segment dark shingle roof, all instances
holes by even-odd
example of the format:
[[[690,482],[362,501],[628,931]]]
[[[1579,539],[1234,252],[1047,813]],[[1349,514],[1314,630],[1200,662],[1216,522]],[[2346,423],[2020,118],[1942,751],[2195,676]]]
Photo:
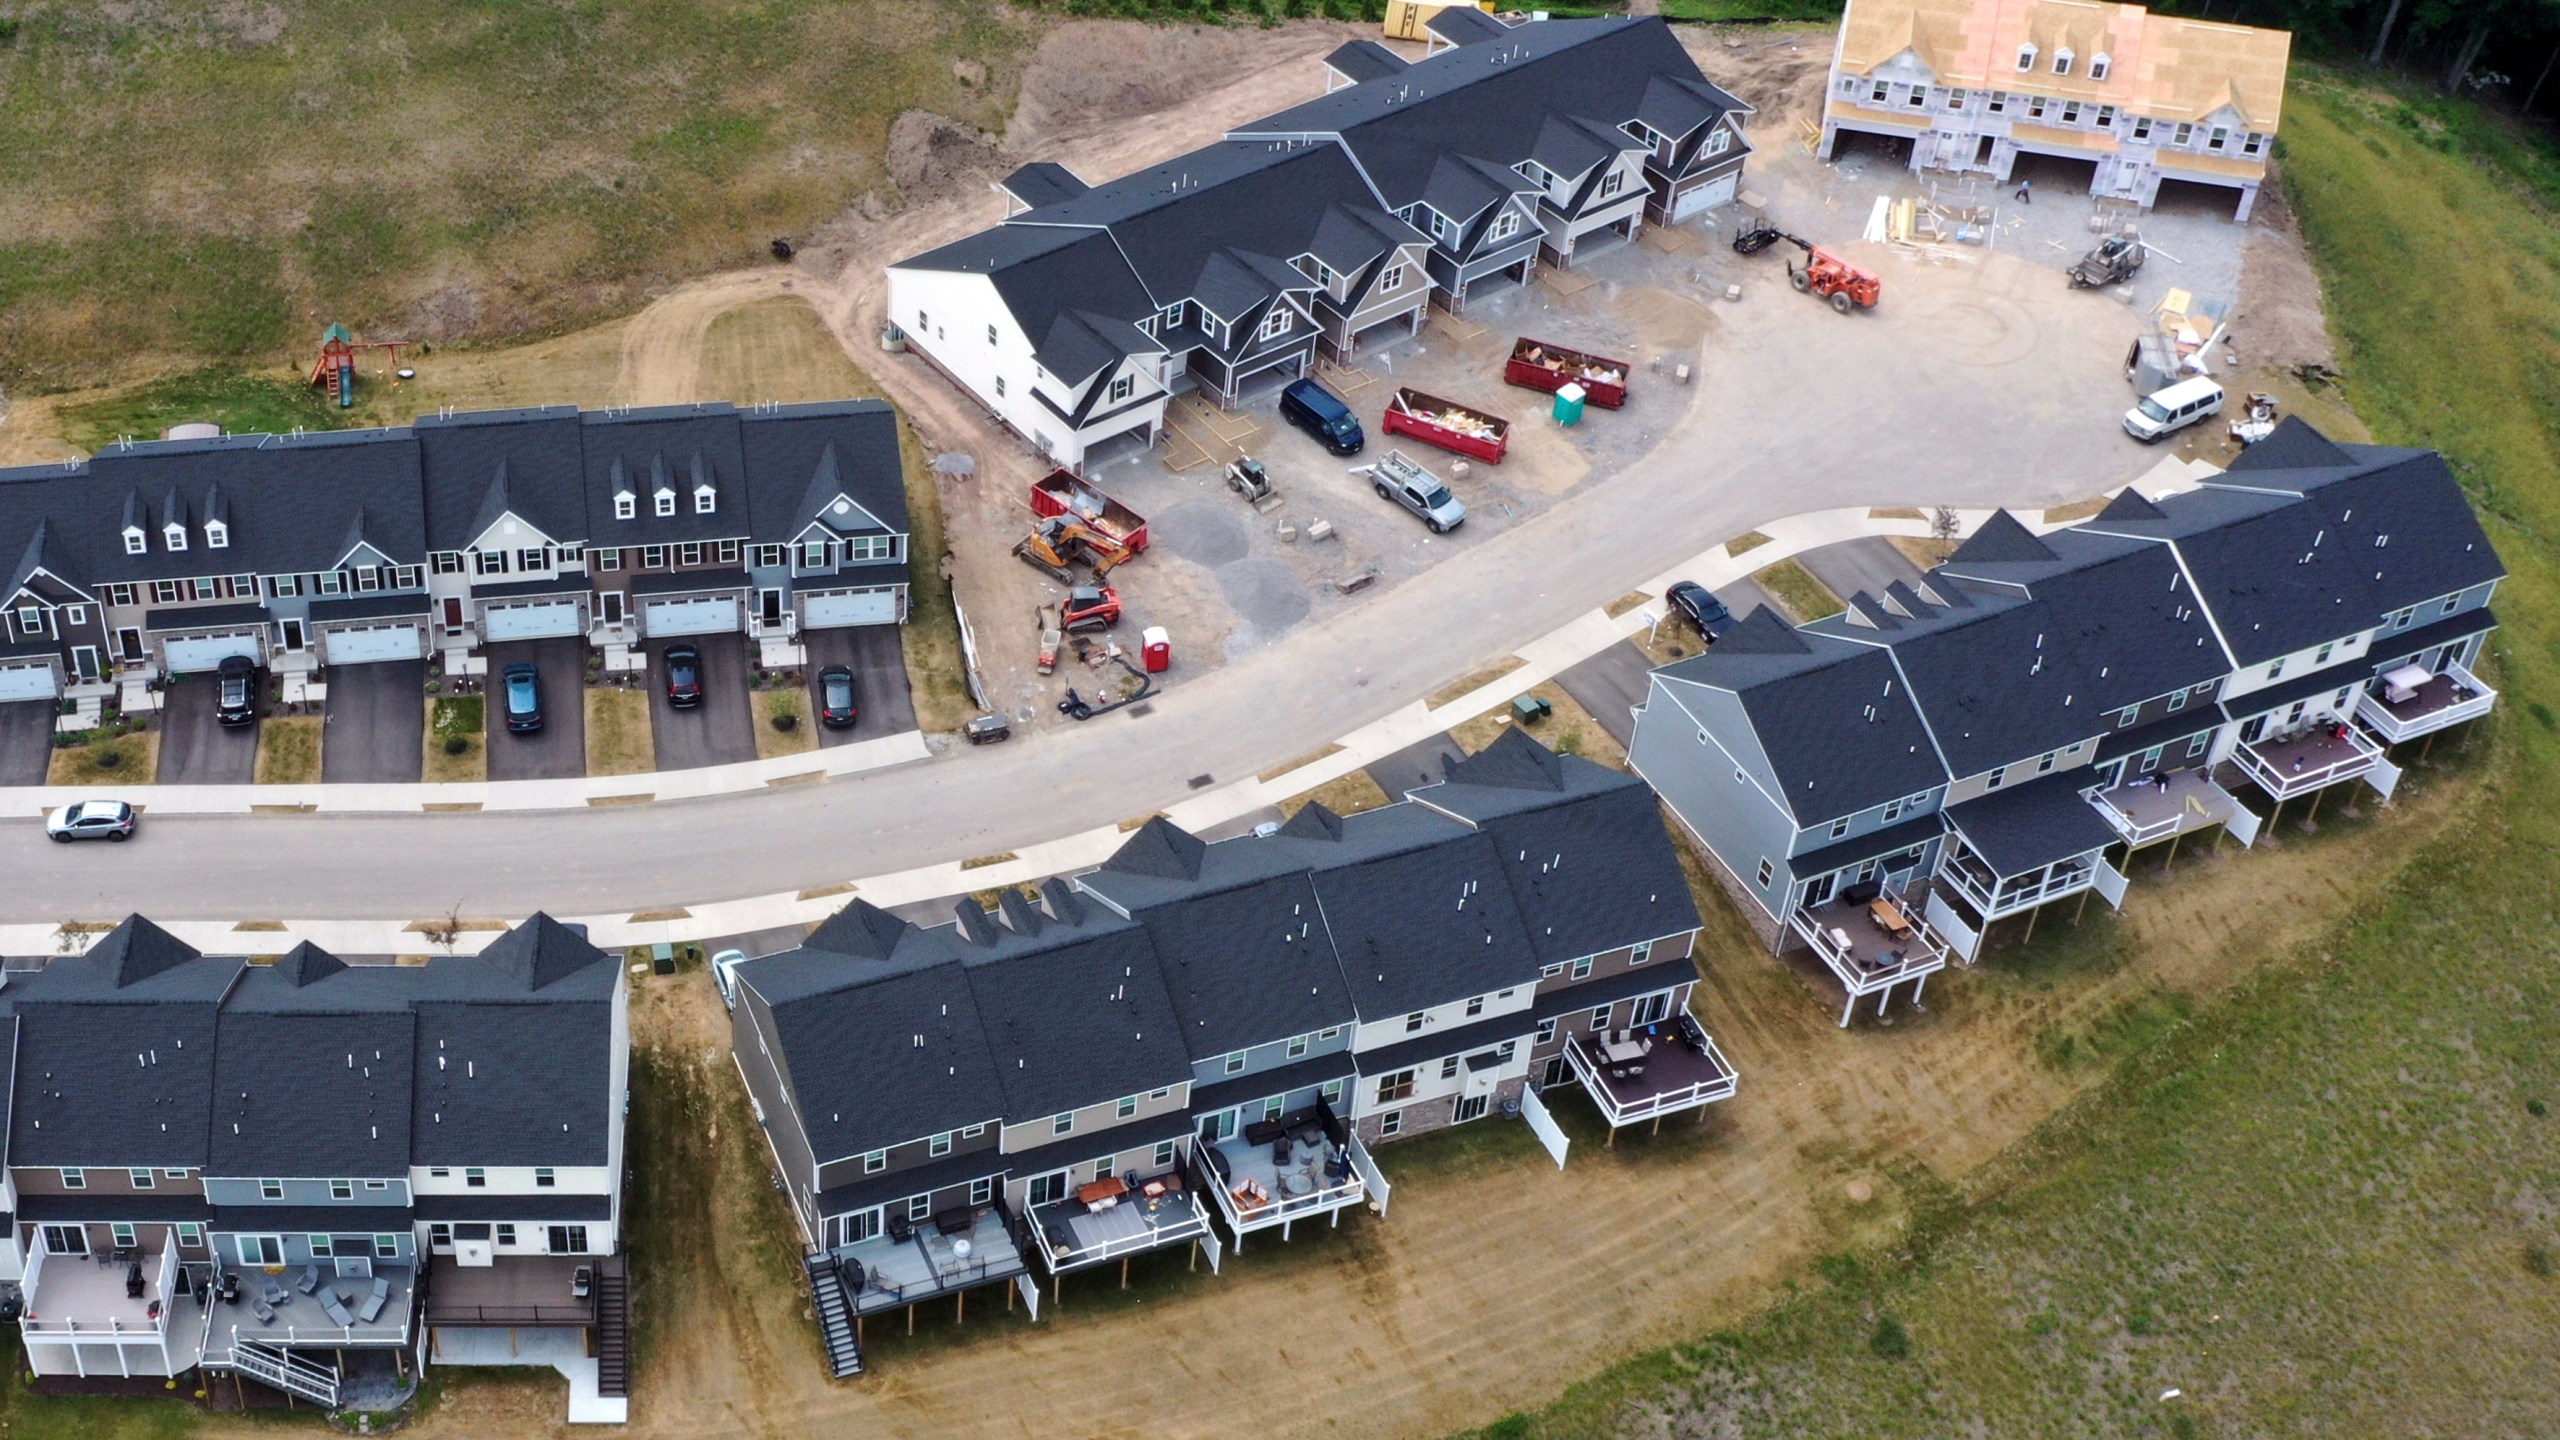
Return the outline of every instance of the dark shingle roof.
[[[999,182],[1001,188],[1026,207],[1034,208],[1072,198],[1091,188],[1065,166],[1052,162],[1033,162],[1020,167]]]
[[[1190,1057],[1202,1057],[1353,1022],[1357,1019],[1309,877],[1292,873],[1141,909],[1136,912],[1162,961],[1163,980],[1181,1024],[1181,1039]]]
[[[748,535],[751,523],[738,411],[724,402],[586,413],[579,415],[591,544],[612,547],[700,541]],[[715,493],[711,514],[697,511],[695,489],[706,481]],[[618,518],[615,497],[626,491],[635,498],[633,519]],[[674,514],[659,517],[654,499],[661,490],[674,492]]]
[[[745,462],[755,479],[752,489],[754,533],[775,544],[788,540],[816,520],[838,534],[905,532],[909,524],[896,411],[884,401],[862,400],[818,405],[783,406],[744,414],[740,426]],[[832,508],[840,500],[850,503],[842,512]]]
[[[324,1177],[400,1177],[409,1171],[415,1021],[406,1010],[336,1013],[305,1011],[266,1012],[236,1008],[222,1016],[215,1051],[207,1171],[215,1175],[246,1176],[276,1173],[281,1164],[297,1175]]]
[[[1408,66],[1405,58],[1376,41],[1363,39],[1349,42],[1327,55],[1325,64],[1356,84],[1397,74]]]
[[[1383,1017],[1536,981],[1541,963],[1491,838],[1472,833],[1434,845],[1319,871],[1313,880],[1344,976],[1362,1015]]]
[[[577,482],[583,467],[579,411],[568,405],[537,408],[418,417],[413,426],[423,465],[426,540],[430,550],[461,550],[473,544],[505,513],[511,513],[555,543],[583,543],[589,536],[589,520],[583,487]]]
[[[750,961],[737,974],[769,1008],[775,1026],[774,1059],[812,1152],[820,1164],[997,1119],[1004,1113],[1004,1100],[972,990],[943,936],[909,927],[895,939],[908,952],[895,962],[806,949]]]
[[[1081,906],[1081,924],[1044,914],[1028,932],[1002,927],[985,946],[954,940],[978,1008],[1009,1122],[1017,1123],[1188,1080],[1189,1058],[1146,931],[1098,906]]]
[[[2115,830],[2079,792],[2093,777],[2084,769],[2056,773],[1955,806],[1944,813],[1952,826],[2003,877],[2024,874],[2050,863],[2104,848],[2117,840]]]
[[[1708,652],[1661,669],[1664,679],[1732,691],[1746,713],[1780,787],[1779,798],[1801,826],[1810,826],[1943,785],[1947,778],[1937,751],[1890,656],[1874,647],[1794,630],[1763,608],[1728,632]]]

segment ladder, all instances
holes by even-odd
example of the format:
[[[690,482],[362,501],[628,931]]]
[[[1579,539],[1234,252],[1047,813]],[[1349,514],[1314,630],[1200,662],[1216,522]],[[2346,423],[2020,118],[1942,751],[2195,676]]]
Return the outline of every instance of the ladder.
[[[597,1280],[597,1308],[596,1351],[599,1367],[599,1394],[609,1397],[627,1397],[629,1393],[629,1349],[630,1345],[629,1282],[626,1256],[615,1254],[602,1261]]]
[[[269,1386],[330,1409],[338,1408],[340,1394],[338,1373],[333,1367],[297,1357],[289,1352],[258,1341],[242,1339],[235,1344],[229,1357],[229,1368]]]
[[[840,1380],[864,1373],[850,1305],[831,1257],[823,1252],[803,1258],[832,1375]]]

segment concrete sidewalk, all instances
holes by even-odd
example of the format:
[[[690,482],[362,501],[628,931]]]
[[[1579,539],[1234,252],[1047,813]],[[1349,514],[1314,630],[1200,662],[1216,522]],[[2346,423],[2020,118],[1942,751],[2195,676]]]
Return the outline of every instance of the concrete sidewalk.
[[[1872,518],[1865,507],[1809,513],[1761,527],[1768,540],[1737,559],[1721,543],[1639,586],[1652,601],[1614,618],[1597,608],[1514,652],[1519,667],[1439,706],[1415,703],[1340,737],[1334,752],[1268,779],[1255,777],[1206,790],[1167,809],[1168,819],[1196,833],[1276,804],[1368,766],[1479,715],[1653,625],[1661,618],[1660,596],[1675,579],[1694,579],[1714,589],[1766,566],[1825,545],[1872,535],[1928,536],[1925,520]],[[817,923],[857,894],[884,909],[1035,880],[1099,865],[1127,838],[1117,825],[1105,825],[1019,850],[1009,862],[963,869],[957,861],[873,876],[811,899],[795,891],[687,906],[683,897],[667,897],[680,919],[641,921],[626,913],[556,917],[586,925],[592,940],[605,947],[705,940]],[[583,784],[605,794],[653,795],[661,800],[746,787],[732,783],[749,775],[831,774],[924,757],[922,737],[912,734],[749,765],[578,782],[524,782],[524,786],[250,787],[260,804],[281,803],[284,794],[339,789],[458,792]],[[283,928],[241,933],[231,921],[160,921],[171,933],[210,953],[282,953],[303,940],[340,954],[417,954],[430,949],[419,929],[432,915],[375,920],[283,922]],[[65,938],[54,925],[0,924],[0,955],[56,954]],[[2211,468],[2169,460],[2136,482],[2151,497],[2193,487]],[[839,769],[828,761],[903,742],[913,749]],[[455,953],[472,953],[496,938],[496,931],[471,931],[457,938]],[[1970,535],[1993,511],[1958,511],[1959,535]]]

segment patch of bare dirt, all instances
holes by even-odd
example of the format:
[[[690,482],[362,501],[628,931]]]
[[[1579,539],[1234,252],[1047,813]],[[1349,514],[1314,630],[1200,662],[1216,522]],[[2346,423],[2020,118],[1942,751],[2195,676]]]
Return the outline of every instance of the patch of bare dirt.
[[[902,194],[938,191],[957,176],[976,171],[993,162],[996,139],[951,119],[918,109],[901,113],[890,128],[885,162],[890,176]]]
[[[1776,145],[1797,143],[1800,119],[1817,116],[1833,46],[1833,33],[1829,28],[1779,29],[1764,27],[1683,27],[1679,32],[1688,51],[1710,81],[1756,107],[1750,125],[1755,145],[1764,151]]]
[[[2244,249],[2238,303],[2232,322],[2233,341],[2248,363],[2286,371],[2301,365],[2333,367],[2337,356],[2326,324],[2321,281],[2311,262],[2281,183],[2261,189]]]
[[[1207,142],[1237,121],[1278,110],[1302,94],[1322,94],[1321,80],[1310,93],[1288,72],[1354,38],[1375,38],[1375,26],[1302,21],[1267,31],[1246,26],[1166,26],[1127,21],[1097,21],[1061,26],[1044,37],[1024,75],[1015,114],[1005,134],[1006,150],[1022,159],[1060,158],[1090,181],[1115,176],[1137,166],[1103,164],[1101,158],[1083,149],[1051,156],[1029,154],[1026,150],[1139,116],[1155,116],[1146,127],[1176,150]],[[1246,108],[1224,124],[1175,126],[1163,121],[1202,95],[1224,89],[1236,76],[1265,73],[1268,83],[1250,88]]]

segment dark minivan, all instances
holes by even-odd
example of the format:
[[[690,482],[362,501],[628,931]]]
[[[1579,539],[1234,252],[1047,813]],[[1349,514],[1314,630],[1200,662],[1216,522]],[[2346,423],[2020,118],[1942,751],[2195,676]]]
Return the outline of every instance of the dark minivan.
[[[1356,455],[1365,447],[1365,435],[1358,420],[1345,403],[1313,379],[1301,379],[1288,385],[1281,393],[1279,408],[1283,417],[1312,436],[1338,456]]]

